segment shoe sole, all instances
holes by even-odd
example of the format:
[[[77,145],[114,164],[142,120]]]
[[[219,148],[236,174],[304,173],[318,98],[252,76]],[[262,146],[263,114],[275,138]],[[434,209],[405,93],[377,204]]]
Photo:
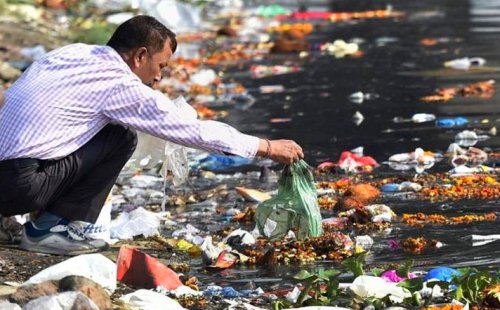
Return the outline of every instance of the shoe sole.
[[[71,256],[75,256],[85,254],[89,254],[104,251],[108,249],[110,245],[106,244],[104,247],[98,248],[96,247],[87,249],[75,250],[66,250],[60,247],[51,247],[46,245],[42,245],[37,242],[30,241],[25,235],[24,231],[21,242],[19,247],[27,251],[40,253],[60,255]]]
[[[105,250],[107,249],[97,249],[99,248],[83,250],[67,251],[55,248],[46,247],[46,246],[31,245],[21,244],[19,247],[24,250],[31,252],[41,253],[46,254],[60,255],[67,256],[76,256],[84,254],[88,254],[100,252]]]

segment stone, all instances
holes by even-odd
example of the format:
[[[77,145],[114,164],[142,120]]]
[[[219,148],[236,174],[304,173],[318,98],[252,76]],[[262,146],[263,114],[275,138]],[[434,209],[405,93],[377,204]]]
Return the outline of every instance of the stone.
[[[110,297],[106,291],[100,285],[93,281],[87,278],[80,276],[67,276],[59,281],[59,292],[70,291],[79,291],[86,295],[90,299],[102,310],[105,309],[112,309],[112,303]]]
[[[44,296],[56,294],[58,293],[58,285],[57,281],[48,281],[38,284],[28,285],[19,287],[16,292],[10,295],[9,301],[17,304],[23,306],[30,301],[38,298]]]

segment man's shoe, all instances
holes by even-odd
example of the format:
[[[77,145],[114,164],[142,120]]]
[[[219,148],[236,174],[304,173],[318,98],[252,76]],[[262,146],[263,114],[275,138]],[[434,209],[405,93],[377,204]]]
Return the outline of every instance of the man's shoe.
[[[18,222],[13,216],[9,217],[5,217],[0,214],[0,244],[14,244],[20,242],[23,225]]]
[[[86,238],[82,231],[75,227],[67,220],[60,220],[56,225],[46,229],[40,229],[34,226],[32,222],[28,222],[24,225],[24,229],[22,234],[20,247],[28,251],[51,254],[66,255],[76,255],[99,252],[105,250],[110,246],[103,240],[93,240]]]

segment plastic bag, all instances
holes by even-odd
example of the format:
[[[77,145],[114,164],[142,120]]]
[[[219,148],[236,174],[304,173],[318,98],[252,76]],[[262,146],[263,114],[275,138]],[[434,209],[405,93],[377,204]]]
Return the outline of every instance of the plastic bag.
[[[257,209],[255,217],[257,227],[260,233],[271,240],[280,239],[284,237],[290,229],[296,230],[296,235],[299,240],[308,237],[316,237],[320,235],[322,231],[321,216],[311,167],[305,161],[301,160],[300,161],[283,169],[281,176],[278,182],[278,194],[274,197],[260,204]]]
[[[187,147],[180,145],[167,141],[165,147],[165,156],[164,167],[166,171],[170,171],[173,176],[173,184],[176,186],[180,185],[186,181],[189,175],[189,168],[187,154]],[[196,119],[197,113],[192,106],[187,103],[184,97],[180,96],[173,100],[174,105],[177,107],[182,117],[188,119]]]

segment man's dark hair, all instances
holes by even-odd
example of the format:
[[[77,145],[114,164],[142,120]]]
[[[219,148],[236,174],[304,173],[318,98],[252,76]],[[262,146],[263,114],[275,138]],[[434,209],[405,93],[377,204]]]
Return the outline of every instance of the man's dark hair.
[[[153,17],[145,15],[140,15],[132,18],[119,25],[108,42],[107,45],[113,48],[120,53],[125,53],[135,48],[145,47],[152,53],[156,53],[162,51],[166,40],[169,39],[170,46],[173,54],[177,47],[177,42],[175,33],[163,25],[163,24]]]

